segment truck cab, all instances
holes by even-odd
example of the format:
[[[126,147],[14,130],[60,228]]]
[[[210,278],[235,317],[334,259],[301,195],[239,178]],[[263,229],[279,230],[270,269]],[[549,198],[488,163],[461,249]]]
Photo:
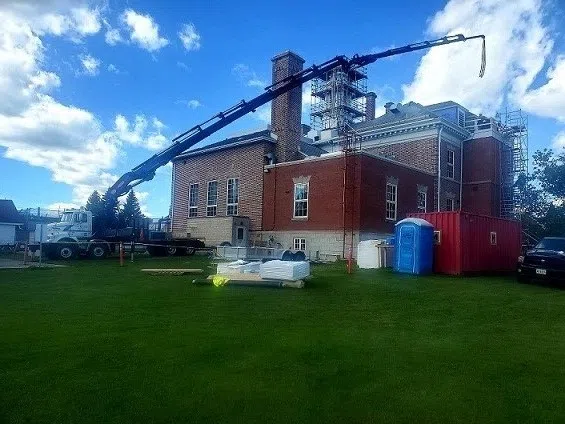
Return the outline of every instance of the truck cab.
[[[68,210],[62,214],[59,222],[50,224],[47,225],[47,232],[45,241],[49,243],[55,243],[65,239],[76,242],[88,240],[92,237],[92,212],[85,210]]]

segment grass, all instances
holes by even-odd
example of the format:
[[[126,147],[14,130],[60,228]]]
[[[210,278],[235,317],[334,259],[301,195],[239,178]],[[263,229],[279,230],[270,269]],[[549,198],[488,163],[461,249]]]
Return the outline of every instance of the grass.
[[[119,269],[115,260],[74,262],[69,268],[0,271],[0,423],[103,423],[260,422],[264,423],[475,422],[562,422],[565,416],[565,291],[530,285],[521,285],[507,278],[400,277],[389,272],[357,271],[352,277],[345,274],[343,265],[314,266],[314,278],[305,290],[198,286],[189,283],[190,277],[141,275],[140,267],[208,266],[203,258],[176,258],[168,259],[139,259]]]

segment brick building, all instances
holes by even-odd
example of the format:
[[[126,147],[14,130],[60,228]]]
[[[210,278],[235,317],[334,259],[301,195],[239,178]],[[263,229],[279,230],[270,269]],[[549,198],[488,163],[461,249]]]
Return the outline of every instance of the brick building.
[[[342,257],[361,240],[384,236],[393,232],[394,223],[411,212],[461,209],[476,213],[497,216],[501,213],[501,195],[506,166],[511,166],[505,148],[508,142],[495,120],[475,115],[457,103],[449,102],[426,106],[411,102],[406,104],[386,104],[386,114],[375,118],[375,93],[366,93],[366,108],[360,122],[352,122],[348,142],[335,128],[323,128],[312,138],[307,138],[310,128],[301,124],[302,90],[298,87],[272,101],[272,125],[265,130],[231,138],[183,153],[173,161],[172,226],[175,237],[197,237],[212,245],[227,242],[240,245],[267,244],[307,251],[311,255],[329,255]],[[294,53],[288,52],[273,57],[273,84],[302,69],[304,60]],[[321,85],[316,88],[325,94],[326,89]]]

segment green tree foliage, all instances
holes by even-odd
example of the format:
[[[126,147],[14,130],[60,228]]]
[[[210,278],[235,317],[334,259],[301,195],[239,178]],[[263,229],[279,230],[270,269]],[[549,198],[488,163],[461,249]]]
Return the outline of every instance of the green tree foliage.
[[[531,177],[521,176],[516,183],[522,198],[522,220],[524,229],[529,233],[537,237],[550,236],[565,236],[565,150],[557,154],[548,148],[536,152],[533,156],[533,172]]]
[[[143,216],[138,200],[133,190],[131,190],[128,194],[126,198],[126,202],[120,212],[124,225],[130,227],[137,227],[137,224]]]

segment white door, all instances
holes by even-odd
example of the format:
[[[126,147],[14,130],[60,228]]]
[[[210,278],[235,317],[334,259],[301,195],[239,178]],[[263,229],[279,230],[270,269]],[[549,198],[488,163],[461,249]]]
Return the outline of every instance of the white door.
[[[16,226],[11,224],[0,224],[0,245],[11,245],[15,243],[15,230]]]

